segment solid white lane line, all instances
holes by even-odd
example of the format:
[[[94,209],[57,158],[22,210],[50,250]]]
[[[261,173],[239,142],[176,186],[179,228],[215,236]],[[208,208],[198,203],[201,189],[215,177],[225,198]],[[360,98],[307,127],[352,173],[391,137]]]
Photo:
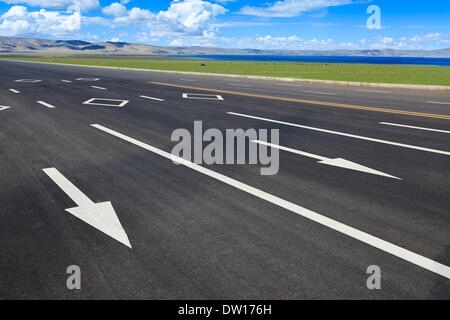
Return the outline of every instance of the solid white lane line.
[[[243,114],[232,112],[227,112],[227,114],[258,120],[275,123],[296,127],[305,129],[337,135],[358,139],[379,143],[412,149],[434,153],[450,156],[450,152],[435,149],[427,148],[395,142],[356,135],[335,131],[318,128],[301,125],[287,122],[274,120],[266,118],[259,117]]]
[[[380,124],[392,126],[408,128],[434,132],[445,133],[450,134],[450,131],[444,130],[436,129],[421,127],[406,125],[399,124],[393,123],[383,122],[378,123]]]
[[[92,88],[102,90],[106,90],[106,88],[97,86],[91,86]]]
[[[163,99],[152,97],[147,96],[143,95],[140,95],[139,97],[152,100],[159,101],[166,101]]]
[[[331,95],[335,96],[338,94],[332,93],[321,92],[309,91],[301,91],[304,93],[316,94],[325,95]]]
[[[55,168],[42,169],[49,177],[60,189],[76,203],[78,207],[67,209],[65,210],[95,228],[103,232],[114,239],[131,248],[131,246],[128,237],[119,220],[111,203],[112,202],[95,203],[90,199],[79,189],[74,185]]]
[[[428,104],[437,104],[450,105],[450,102],[439,102],[431,101],[427,101]]]
[[[356,91],[364,92],[375,93],[393,93],[390,91],[386,91],[374,90],[360,89],[356,89]]]
[[[9,89],[9,91],[15,93],[16,94],[20,94],[20,91],[13,89]]]
[[[46,107],[50,108],[54,108],[56,107],[52,105],[42,101],[38,101],[36,102]]]
[[[252,142],[264,145],[281,150],[300,155],[315,159],[320,161],[318,163],[326,165],[333,166],[346,169],[353,170],[365,173],[372,174],[399,180],[403,180],[402,179],[385,173],[359,164],[345,159],[339,158],[329,158],[314,154],[290,148],[258,140],[252,140]]]
[[[62,82],[71,83],[72,83],[72,81],[66,80],[61,80]]]
[[[297,214],[307,219],[311,220],[376,248],[416,265],[450,279],[450,267],[415,253],[359,230],[302,207],[293,203],[246,184],[191,162],[176,156],[145,143],[98,124],[91,124],[91,126],[104,132],[168,159],[176,162],[205,175],[273,204]]]

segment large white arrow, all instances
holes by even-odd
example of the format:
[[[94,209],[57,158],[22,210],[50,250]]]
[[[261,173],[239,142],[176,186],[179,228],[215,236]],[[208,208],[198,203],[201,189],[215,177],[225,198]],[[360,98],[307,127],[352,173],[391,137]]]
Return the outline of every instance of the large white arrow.
[[[319,163],[322,164],[339,167],[352,170],[363,172],[371,174],[378,175],[395,179],[401,180],[400,178],[378,171],[358,164],[344,159],[340,158],[333,159],[309,153],[302,151],[281,146],[258,140],[252,140],[252,142],[268,146],[274,148],[293,153],[312,158],[319,160]]]
[[[9,109],[11,107],[7,106],[0,106],[0,111],[2,111],[6,109]]]
[[[121,224],[116,214],[111,202],[95,203],[89,199],[89,198],[67,179],[55,168],[42,169],[79,207],[69,209],[65,209],[71,214],[106,234],[114,239],[131,248],[131,247],[128,237]]]

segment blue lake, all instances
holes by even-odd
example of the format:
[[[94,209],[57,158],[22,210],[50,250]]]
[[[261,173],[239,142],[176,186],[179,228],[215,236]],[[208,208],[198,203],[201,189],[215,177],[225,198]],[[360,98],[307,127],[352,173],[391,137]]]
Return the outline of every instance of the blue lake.
[[[271,55],[172,55],[168,57],[188,58],[231,61],[262,61],[285,62],[296,62],[319,63],[347,63],[370,64],[382,64],[405,65],[419,65],[442,66],[450,66],[450,58],[438,58],[404,57],[372,57],[350,56],[293,56]]]

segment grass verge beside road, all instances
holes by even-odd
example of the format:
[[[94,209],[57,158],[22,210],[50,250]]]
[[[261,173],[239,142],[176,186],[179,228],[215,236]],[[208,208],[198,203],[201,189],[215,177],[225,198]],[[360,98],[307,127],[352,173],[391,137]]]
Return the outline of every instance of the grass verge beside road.
[[[0,59],[6,59],[73,64],[117,67],[197,72],[278,77],[307,79],[330,80],[364,82],[435,85],[450,85],[450,67],[427,66],[391,65],[359,64],[318,63],[284,62],[225,61],[220,61],[197,59],[153,57],[143,56],[76,56],[54,57],[26,56],[0,55]],[[207,66],[200,66],[201,62]]]

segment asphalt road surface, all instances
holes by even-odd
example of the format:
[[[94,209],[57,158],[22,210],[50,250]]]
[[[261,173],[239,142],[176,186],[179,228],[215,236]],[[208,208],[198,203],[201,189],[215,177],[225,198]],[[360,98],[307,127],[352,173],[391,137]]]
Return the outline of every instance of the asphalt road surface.
[[[450,299],[450,94],[445,92],[348,87],[92,68],[0,61],[0,299]],[[196,165],[189,162],[177,166],[170,158],[173,131],[182,127],[192,132],[195,120],[202,120],[204,129],[279,129],[279,171],[277,175],[260,176],[261,165]],[[68,290],[68,266],[79,266],[81,273],[81,290]],[[367,282],[371,265],[379,267],[381,289],[368,290]],[[220,95],[221,99],[191,99],[189,94]],[[344,167],[319,162],[345,158]]]

